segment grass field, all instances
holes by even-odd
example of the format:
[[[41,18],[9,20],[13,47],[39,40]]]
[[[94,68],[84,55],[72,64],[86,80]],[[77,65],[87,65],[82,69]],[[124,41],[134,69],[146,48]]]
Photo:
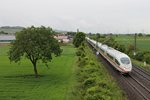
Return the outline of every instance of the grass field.
[[[63,52],[61,56],[62,57],[54,57],[52,61],[49,64],[49,68],[45,67],[44,64],[39,63],[38,66],[38,71],[40,75],[40,76],[37,80],[34,76],[33,67],[29,60],[27,59],[23,59],[19,65],[14,63],[10,63],[8,59],[7,52],[9,48],[9,46],[1,46],[0,49],[0,100],[68,100],[66,99],[72,100],[72,95],[71,93],[73,89],[74,85],[76,81],[75,76],[75,66],[76,61],[75,52],[76,50],[71,46],[63,46]]]
[[[138,50],[143,51],[150,51],[150,37],[138,37],[137,35],[137,46]],[[133,44],[134,46],[134,36],[130,36],[124,35],[126,36],[120,35],[122,36],[119,35],[118,37],[114,37],[117,42],[126,46],[126,48],[129,44]]]

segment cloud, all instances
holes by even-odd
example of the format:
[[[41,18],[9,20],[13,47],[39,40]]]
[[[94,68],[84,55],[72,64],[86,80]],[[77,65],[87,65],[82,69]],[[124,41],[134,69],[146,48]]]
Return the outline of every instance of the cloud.
[[[33,25],[37,26],[42,25],[50,26],[56,29],[69,30],[73,30],[74,32],[78,28],[83,31],[88,32],[117,32],[115,31],[122,33],[128,32],[129,29],[131,33],[132,32],[141,32],[141,30],[145,30],[145,31],[150,33],[150,27],[149,29],[150,23],[150,15],[149,10],[150,8],[149,3],[150,5],[150,0],[0,0],[0,13],[1,11],[0,18],[0,26],[7,25],[15,25],[28,26]]]

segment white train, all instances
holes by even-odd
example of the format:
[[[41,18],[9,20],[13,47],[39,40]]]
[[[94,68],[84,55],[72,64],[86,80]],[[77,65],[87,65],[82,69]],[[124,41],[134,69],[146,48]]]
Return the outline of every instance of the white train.
[[[96,42],[97,41],[91,39],[87,37],[86,36],[86,40],[100,53],[106,60],[110,62],[113,66],[114,67],[119,71],[124,74],[127,73],[131,72],[132,70],[132,64],[130,59],[129,56],[128,56],[125,54],[119,51],[114,49],[114,48],[109,47],[106,45],[100,44],[102,43]]]

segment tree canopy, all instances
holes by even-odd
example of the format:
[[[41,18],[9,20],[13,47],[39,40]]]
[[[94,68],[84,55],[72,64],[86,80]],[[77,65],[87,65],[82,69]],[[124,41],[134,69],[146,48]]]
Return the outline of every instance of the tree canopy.
[[[76,33],[77,32],[67,32],[67,35],[74,36]]]
[[[73,43],[75,46],[75,47],[79,47],[85,39],[85,33],[81,32],[79,32],[74,36]]]
[[[48,65],[47,63],[52,60],[52,53],[53,53],[57,56],[59,56],[61,54],[62,50],[61,50],[58,42],[54,37],[53,39],[54,32],[51,28],[47,28],[43,26],[39,27],[35,27],[33,26],[31,27],[25,28],[21,31],[17,33],[16,34],[16,40],[12,43],[12,47],[10,49],[9,53],[9,57],[10,61],[19,62],[21,60],[22,56],[24,56],[29,59],[32,63],[34,68],[35,76],[38,77],[37,67],[37,63],[40,59],[47,67]]]

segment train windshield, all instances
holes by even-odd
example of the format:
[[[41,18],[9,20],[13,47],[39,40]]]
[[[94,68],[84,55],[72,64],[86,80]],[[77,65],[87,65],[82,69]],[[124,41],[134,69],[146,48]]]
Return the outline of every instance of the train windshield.
[[[130,62],[129,58],[125,57],[124,57],[120,59],[123,64],[130,64]]]

